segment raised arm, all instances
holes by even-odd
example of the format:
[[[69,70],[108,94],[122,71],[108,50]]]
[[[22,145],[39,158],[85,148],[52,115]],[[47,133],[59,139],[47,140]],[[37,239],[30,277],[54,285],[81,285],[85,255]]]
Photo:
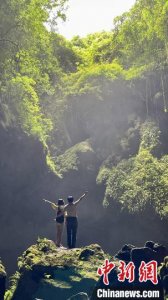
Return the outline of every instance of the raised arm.
[[[74,202],[74,204],[78,204],[88,193],[88,191],[86,191],[79,199]]]
[[[54,210],[58,208],[58,207],[59,206],[54,203],[48,200],[44,199],[43,200],[47,203],[49,203]]]
[[[66,212],[68,205],[67,203],[65,206],[64,204],[64,212]]]

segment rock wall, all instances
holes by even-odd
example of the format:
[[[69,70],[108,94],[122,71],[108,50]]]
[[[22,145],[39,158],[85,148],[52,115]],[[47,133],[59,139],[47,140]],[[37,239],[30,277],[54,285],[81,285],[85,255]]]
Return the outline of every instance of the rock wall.
[[[46,164],[46,159],[42,144],[33,138],[28,136],[21,131],[10,128],[6,129],[1,126],[0,129],[0,138],[1,142],[0,153],[0,229],[1,242],[0,247],[0,254],[10,274],[14,272],[16,268],[16,262],[17,258],[24,250],[26,248],[36,240],[38,236],[48,236],[52,231],[51,227],[53,222],[53,215],[50,209],[46,210],[46,206],[42,201],[43,198],[49,198],[53,199],[59,179],[55,175],[50,172]]]

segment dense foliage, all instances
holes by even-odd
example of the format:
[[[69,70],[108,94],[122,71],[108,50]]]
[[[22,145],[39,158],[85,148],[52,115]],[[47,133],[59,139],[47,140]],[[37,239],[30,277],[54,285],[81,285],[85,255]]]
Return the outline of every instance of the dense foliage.
[[[108,199],[113,199],[113,201],[119,201],[123,207],[127,208],[131,212],[138,212],[142,210],[146,207],[153,209],[162,216],[166,216],[168,213],[167,197],[168,185],[167,177],[168,161],[168,156],[166,155],[159,159],[152,155],[152,151],[157,145],[159,133],[157,127],[153,124],[145,124],[142,126],[141,135],[141,141],[138,153],[137,155],[126,160],[120,161],[116,166],[109,169],[105,166],[101,169],[97,179],[98,183],[105,182],[106,187],[105,204],[108,204]]]
[[[1,124],[5,127],[16,127],[37,138],[42,142],[46,151],[46,160],[51,169],[58,175],[62,176],[66,173],[73,171],[80,172],[80,161],[83,153],[90,152],[94,161],[95,180],[106,187],[105,198],[105,203],[119,202],[120,206],[133,212],[152,207],[163,217],[167,215],[167,166],[168,162],[167,153],[167,106],[168,52],[168,0],[138,0],[130,11],[115,19],[114,28],[111,32],[102,32],[91,34],[84,38],[76,36],[70,42],[55,32],[58,18],[65,19],[64,11],[66,0],[43,0],[13,1],[3,0],[0,5],[0,92]]]

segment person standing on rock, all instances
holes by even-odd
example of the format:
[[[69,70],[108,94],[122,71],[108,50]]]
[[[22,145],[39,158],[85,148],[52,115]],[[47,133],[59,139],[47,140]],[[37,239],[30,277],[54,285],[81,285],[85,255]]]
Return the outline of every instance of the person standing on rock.
[[[86,192],[77,200],[75,202],[73,196],[68,196],[67,201],[68,199],[68,204],[64,206],[64,211],[66,214],[66,218],[67,236],[67,244],[69,249],[75,248],[76,244],[76,239],[78,224],[77,211],[77,207],[81,200],[86,196],[88,192]]]
[[[56,244],[58,247],[62,247],[61,240],[62,242],[62,237],[64,225],[64,214],[65,216],[64,209],[64,201],[63,199],[59,199],[57,203],[57,205],[53,203],[51,204],[53,209],[57,209],[56,222]]]

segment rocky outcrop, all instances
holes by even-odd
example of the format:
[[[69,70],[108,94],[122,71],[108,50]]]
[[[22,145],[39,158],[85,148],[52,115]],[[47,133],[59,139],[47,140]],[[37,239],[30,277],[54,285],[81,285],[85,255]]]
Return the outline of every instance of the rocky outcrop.
[[[82,248],[77,248],[70,250],[57,248],[52,241],[44,239],[45,240],[38,240],[37,244],[32,246],[25,251],[18,261],[19,275],[15,285],[11,287],[12,294],[10,300],[27,300],[38,299],[53,300],[57,299],[61,300],[74,299],[87,299],[85,293],[90,294],[99,278],[97,274],[97,269],[104,261],[105,257],[107,257],[99,245],[95,244]]]
[[[6,287],[6,272],[4,267],[1,261],[0,262],[0,300],[3,300],[4,298],[5,291]]]
[[[96,300],[96,290],[101,288],[105,289],[110,288],[121,290],[125,289],[134,289],[151,290],[156,288],[160,290],[160,300],[164,300],[164,295],[168,293],[167,285],[168,281],[168,257],[163,257],[168,250],[164,246],[151,242],[146,242],[144,247],[138,248],[132,245],[124,245],[116,256],[121,258],[111,257],[103,251],[99,245],[95,244],[86,247],[73,249],[69,250],[65,248],[58,248],[53,241],[45,239],[38,239],[37,243],[28,248],[18,260],[18,265],[19,271],[12,278],[13,283],[7,292],[8,300],[30,300],[34,299],[49,300]],[[137,264],[139,260],[147,262],[150,260],[156,260],[159,266],[158,271],[158,284],[156,287],[150,280],[141,284],[136,276]],[[119,282],[118,278],[120,259],[127,263],[132,260],[135,264],[135,280],[131,283],[128,282],[128,278],[123,282]],[[97,273],[98,268],[104,265],[105,259],[108,259],[116,265],[109,274],[109,286],[106,286],[103,281],[103,276],[99,277]],[[128,261],[128,252],[130,253]]]
[[[137,266],[139,266],[142,260],[146,262],[146,263],[152,260],[153,260],[157,261],[158,265],[163,262],[164,258],[168,255],[168,249],[163,245],[156,243],[152,241],[147,241],[144,246],[145,247],[136,247],[132,245],[124,245],[121,250],[119,250],[115,257],[121,260],[123,260],[127,262],[132,261]]]

